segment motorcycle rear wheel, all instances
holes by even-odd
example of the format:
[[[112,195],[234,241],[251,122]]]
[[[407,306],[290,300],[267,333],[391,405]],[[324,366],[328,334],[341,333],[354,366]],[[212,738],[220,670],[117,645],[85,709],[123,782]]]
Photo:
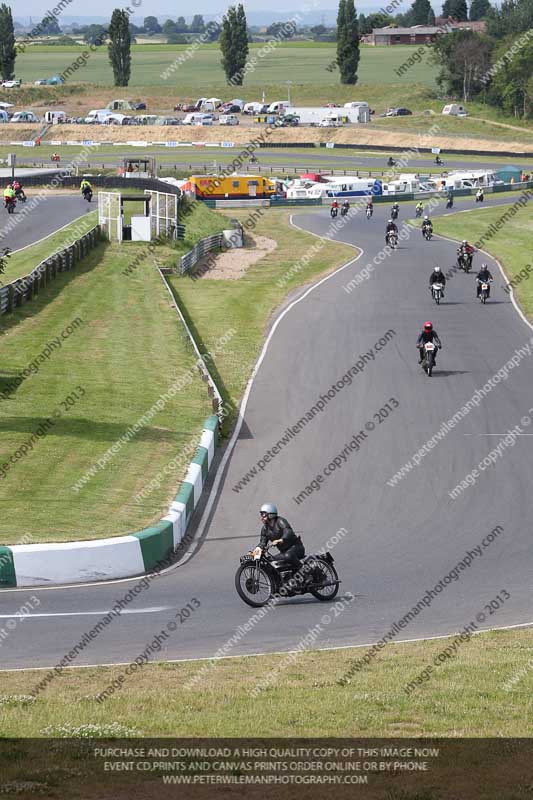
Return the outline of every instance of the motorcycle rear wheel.
[[[339,590],[339,585],[337,582],[335,585],[322,588],[311,589],[310,592],[315,598],[323,602],[331,601],[335,598]],[[314,569],[318,569],[322,572],[324,584],[333,581],[339,581],[338,574],[334,566],[321,560],[316,560]]]
[[[266,605],[275,592],[275,586],[272,578],[264,568],[260,565],[259,572],[260,572],[258,585],[255,584],[256,567],[255,563],[249,562],[239,566],[235,576],[235,585],[237,592],[243,601],[251,607],[258,608]]]

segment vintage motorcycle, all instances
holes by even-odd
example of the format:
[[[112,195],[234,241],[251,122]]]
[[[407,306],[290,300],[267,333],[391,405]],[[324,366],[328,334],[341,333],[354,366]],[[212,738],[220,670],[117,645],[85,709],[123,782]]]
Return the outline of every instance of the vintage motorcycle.
[[[330,552],[309,555],[303,558],[299,569],[295,571],[293,567],[269,552],[269,546],[264,548],[258,547],[242,556],[235,577],[236,591],[244,602],[253,607],[262,607],[273,600],[309,593],[321,601],[332,601],[338,593],[340,581],[334,565],[334,560]]]

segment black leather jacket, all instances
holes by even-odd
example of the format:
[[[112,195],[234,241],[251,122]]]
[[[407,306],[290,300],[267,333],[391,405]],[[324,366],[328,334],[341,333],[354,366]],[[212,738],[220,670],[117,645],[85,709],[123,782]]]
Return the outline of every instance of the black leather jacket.
[[[420,334],[417,340],[417,345],[424,344],[427,342],[434,342],[437,347],[442,347],[441,342],[435,330],[431,331],[427,331],[423,330]]]
[[[488,282],[489,280],[493,280],[493,277],[489,270],[487,269],[485,270],[480,270],[477,275],[477,280],[483,282]]]
[[[296,535],[286,519],[278,516],[273,520],[263,525],[261,530],[259,546],[264,548],[267,543],[279,539],[283,540],[277,546],[281,553],[286,551],[295,544],[302,544],[300,536]]]
[[[437,273],[433,270],[428,281],[430,286],[435,283],[439,283],[445,286],[446,282],[446,278],[443,272]]]

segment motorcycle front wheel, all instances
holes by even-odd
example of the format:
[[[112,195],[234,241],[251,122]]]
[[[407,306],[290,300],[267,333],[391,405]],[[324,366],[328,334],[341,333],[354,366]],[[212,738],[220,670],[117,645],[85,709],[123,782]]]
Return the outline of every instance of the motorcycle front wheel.
[[[274,581],[268,572],[261,566],[259,568],[259,577],[257,577],[257,568],[255,563],[249,562],[239,566],[235,576],[235,585],[237,592],[243,601],[250,606],[257,608],[264,606],[270,599],[275,592]]]

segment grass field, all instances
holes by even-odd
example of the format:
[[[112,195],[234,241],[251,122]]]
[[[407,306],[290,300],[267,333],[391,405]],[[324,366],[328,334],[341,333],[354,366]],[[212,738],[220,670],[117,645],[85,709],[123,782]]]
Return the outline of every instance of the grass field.
[[[225,84],[219,44],[203,45],[165,80],[164,73],[180,55],[191,49],[189,45],[140,45],[132,47],[132,70],[130,86],[169,85],[176,88],[185,85],[198,88]],[[246,75],[246,85],[255,88],[256,92],[270,84],[283,83],[289,78],[296,84],[339,84],[338,70],[328,71],[327,67],[336,59],[336,44],[297,43],[283,43],[263,57],[259,56],[256,68]],[[362,46],[359,73],[359,81],[396,84],[409,82],[433,85],[436,70],[423,61],[415,65],[401,78],[394,72],[416,48],[409,46],[375,48]],[[84,51],[84,47],[32,46],[17,58],[16,76],[27,82],[63,73]],[[103,46],[90,55],[85,68],[80,68],[70,76],[70,81],[95,83],[109,85],[113,82],[112,70],[108,60],[107,47]],[[262,44],[251,44],[249,60],[261,50]],[[238,86],[235,90],[237,97],[242,90]]]

